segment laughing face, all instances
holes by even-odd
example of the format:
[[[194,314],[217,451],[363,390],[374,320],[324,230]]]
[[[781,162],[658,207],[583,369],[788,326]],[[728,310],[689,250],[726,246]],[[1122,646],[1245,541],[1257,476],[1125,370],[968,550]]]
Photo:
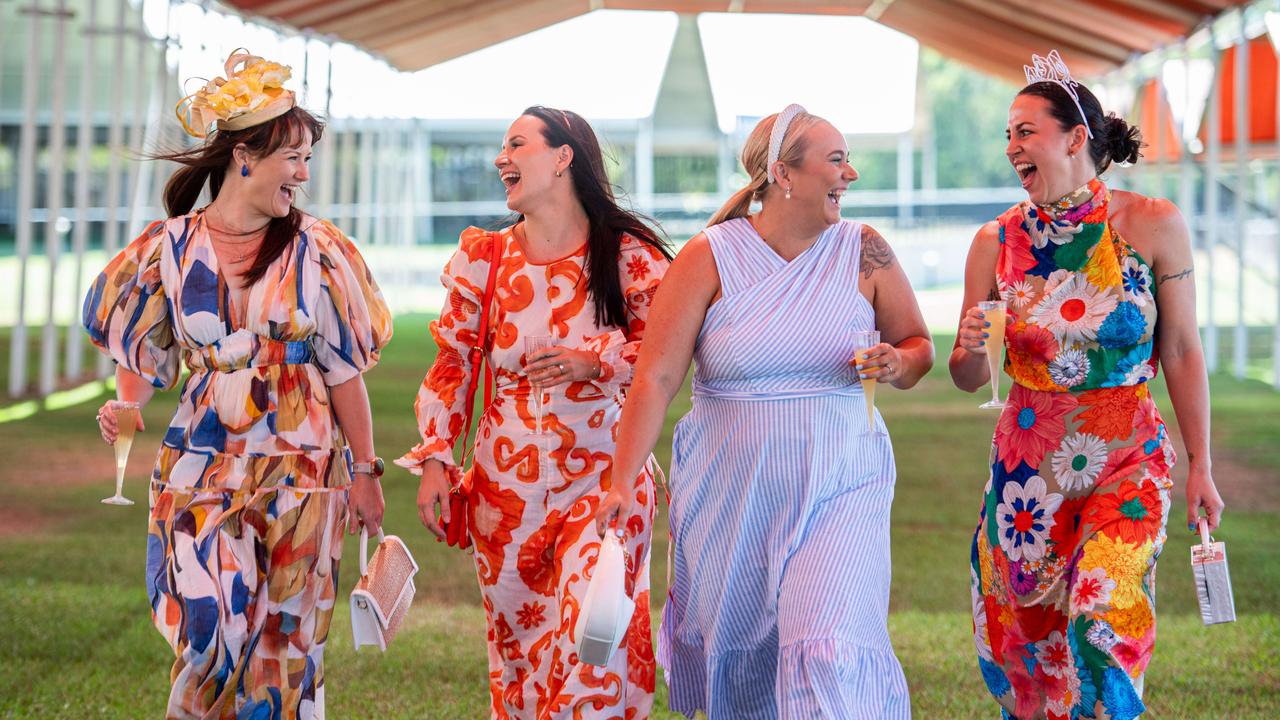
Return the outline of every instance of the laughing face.
[[[553,149],[544,137],[545,126],[542,120],[530,115],[522,115],[509,127],[500,150],[494,162],[506,191],[508,209],[525,215],[527,210],[536,206],[540,198],[545,197],[555,181],[562,179],[556,176],[557,170],[563,175],[568,172],[568,165],[572,158],[572,152],[568,145]]]
[[[840,221],[840,202],[849,185],[858,179],[858,172],[849,164],[849,154],[844,136],[830,123],[819,122],[806,131],[804,156],[798,167],[788,168],[787,179],[782,181],[785,188],[790,182],[791,196],[790,202],[811,210],[815,215],[821,213],[827,226]]]
[[[246,161],[251,171],[245,179],[248,191],[246,195],[254,210],[264,216],[277,218],[287,216],[295,200],[295,196],[301,185],[309,179],[308,163],[312,154],[312,137],[310,131],[304,129],[298,138],[292,143],[287,142],[269,155]],[[239,175],[240,169],[238,164],[232,171]]]
[[[1060,123],[1050,112],[1050,102],[1045,98],[1033,95],[1018,95],[1011,105],[1006,133],[1008,140],[1006,154],[1024,189],[1034,204],[1046,205],[1066,195],[1087,182],[1089,177],[1079,182],[1080,166],[1081,155],[1087,156],[1082,125],[1064,131]]]

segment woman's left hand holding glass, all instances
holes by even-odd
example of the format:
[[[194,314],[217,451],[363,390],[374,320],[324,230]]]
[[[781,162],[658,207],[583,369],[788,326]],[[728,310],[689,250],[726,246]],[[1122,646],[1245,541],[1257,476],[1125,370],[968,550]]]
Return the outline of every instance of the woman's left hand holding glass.
[[[524,369],[524,374],[536,385],[545,388],[565,383],[595,380],[601,375],[601,363],[598,354],[590,350],[578,350],[556,346],[539,352],[530,358]]]

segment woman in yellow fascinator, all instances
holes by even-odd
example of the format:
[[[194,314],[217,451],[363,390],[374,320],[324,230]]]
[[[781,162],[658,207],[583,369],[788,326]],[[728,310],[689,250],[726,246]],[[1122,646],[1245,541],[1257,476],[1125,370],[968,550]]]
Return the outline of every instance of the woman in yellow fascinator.
[[[363,373],[375,364],[392,331],[389,309],[355,245],[331,224],[294,208],[295,195],[309,177],[307,163],[324,127],[284,87],[290,68],[241,51],[228,58],[224,74],[178,104],[177,113],[186,131],[204,142],[184,151],[158,156],[181,164],[164,189],[168,219],[156,221],[109,262],[86,296],[82,319],[93,342],[115,359],[118,399],[145,404],[155,391],[177,384],[180,363],[189,369],[155,463],[150,494],[146,579],[155,624],[174,650],[167,718],[319,718],[324,716],[324,647],[334,607],[342,528],[379,530],[383,506]],[[113,443],[119,430],[109,403],[97,413],[103,439]],[[212,200],[202,209],[194,206],[206,188]]]

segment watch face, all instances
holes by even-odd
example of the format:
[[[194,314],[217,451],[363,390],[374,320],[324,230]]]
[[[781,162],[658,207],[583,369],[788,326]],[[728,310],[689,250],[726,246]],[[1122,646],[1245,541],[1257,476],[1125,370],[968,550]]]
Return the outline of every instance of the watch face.
[[[384,460],[380,457],[375,457],[372,464],[372,474],[376,477],[380,477],[384,474],[385,467]]]

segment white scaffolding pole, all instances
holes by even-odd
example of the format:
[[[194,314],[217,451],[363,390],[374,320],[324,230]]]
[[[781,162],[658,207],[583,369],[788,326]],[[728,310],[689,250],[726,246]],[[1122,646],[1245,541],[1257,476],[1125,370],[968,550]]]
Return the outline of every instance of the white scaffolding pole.
[[[64,161],[66,128],[65,119],[66,70],[65,65],[65,42],[66,22],[70,14],[66,8],[66,0],[57,0],[53,13],[53,33],[51,77],[51,115],[49,128],[47,189],[45,231],[45,250],[48,267],[48,281],[45,324],[42,332],[38,389],[42,396],[50,394],[56,389],[58,377],[58,329],[56,324],[57,274],[62,237],[60,224],[64,201],[65,166]]]
[[[433,191],[431,173],[431,155],[432,139],[429,127],[424,123],[415,123],[414,137],[413,164],[415,176],[414,188],[415,226],[419,228],[415,235],[415,243],[419,240],[434,241],[433,202]]]
[[[901,226],[911,224],[914,214],[914,139],[910,131],[899,134],[897,141],[897,219]]]
[[[636,190],[632,205],[646,214],[653,214],[654,162],[654,130],[651,116],[639,121],[635,139],[635,149],[636,169],[635,176]]]
[[[1272,361],[1273,379],[1273,386],[1280,390],[1280,183],[1277,183],[1277,200],[1272,206],[1277,215],[1273,220],[1276,226],[1276,254],[1277,258],[1276,275],[1277,305],[1275,325],[1273,333]],[[1276,155],[1277,175],[1280,176],[1280,76],[1278,76],[1276,91]],[[1277,63],[1280,67],[1280,37],[1274,36],[1271,38],[1277,57]],[[1277,2],[1277,10],[1280,11],[1280,2]]]
[[[1183,93],[1181,106],[1184,110],[1176,141],[1176,145],[1179,150],[1178,206],[1183,212],[1188,224],[1194,243],[1203,237],[1203,224],[1195,211],[1194,188],[1194,171],[1193,158],[1187,139],[1194,122],[1191,110],[1191,53],[1184,39],[1180,50],[1183,75]]]
[[[118,212],[121,196],[121,169],[120,164],[123,147],[123,129],[122,120],[124,88],[123,84],[125,48],[124,43],[125,23],[128,0],[116,0],[115,25],[104,30],[93,27],[92,31],[112,35],[112,66],[118,71],[111,73],[111,84],[109,89],[110,107],[108,134],[108,167],[103,204],[105,211],[103,230],[103,247],[108,257],[113,256],[119,247],[120,227]],[[97,375],[104,376],[110,374],[112,366],[110,359],[104,352],[97,355]]]
[[[147,71],[151,39],[146,30],[143,8],[140,2],[137,17],[138,25],[130,34],[135,44],[135,63],[132,69],[133,87],[131,123],[129,130],[128,144],[131,157],[127,167],[126,198],[128,205],[123,224],[123,236],[127,242],[133,238],[135,233],[141,231],[141,206],[140,195],[144,190],[144,177],[142,158],[145,153],[149,134],[148,107],[149,90],[153,84]]]
[[[1233,340],[1233,374],[1238,379],[1244,379],[1247,362],[1247,331],[1245,323],[1245,255],[1247,244],[1249,173],[1249,113],[1247,100],[1249,88],[1249,41],[1247,36],[1245,12],[1242,8],[1239,14],[1240,26],[1235,51],[1235,62],[1236,66],[1234,94],[1236,173],[1234,198],[1236,266],[1236,321]]]
[[[357,131],[360,135],[358,168],[359,178],[357,191],[358,199],[354,212],[355,218],[355,237],[362,246],[372,245],[375,239],[371,238],[372,228],[372,209],[375,162],[375,150],[377,131],[367,119],[360,124],[365,126]]]
[[[1216,299],[1215,256],[1218,244],[1219,198],[1218,176],[1221,139],[1221,76],[1222,54],[1219,47],[1216,30],[1211,28],[1211,52],[1213,67],[1208,113],[1207,143],[1205,156],[1204,195],[1205,216],[1206,284],[1205,350],[1207,371],[1212,373],[1217,372],[1219,348],[1216,313]]]
[[[355,223],[353,209],[355,183],[357,168],[357,149],[356,145],[358,132],[350,120],[342,122],[341,141],[339,146],[338,171],[338,199],[341,209],[342,222],[340,226],[348,236],[355,236]]]
[[[86,290],[83,286],[84,257],[88,242],[91,169],[90,161],[94,138],[93,106],[94,72],[96,65],[96,34],[92,31],[97,22],[97,0],[87,0],[85,21],[82,27],[82,56],[79,99],[80,109],[76,143],[77,160],[74,199],[76,210],[72,228],[72,252],[74,267],[72,278],[72,291],[78,296]],[[67,329],[66,348],[66,375],[71,378],[79,378],[82,372],[82,346],[84,331],[74,317]]]
[[[19,140],[16,228],[16,250],[18,266],[16,317],[10,347],[9,395],[18,397],[27,391],[27,337],[26,316],[27,268],[32,245],[32,210],[34,203],[35,173],[35,153],[37,141],[36,117],[38,97],[37,91],[38,85],[37,70],[40,63],[41,5],[39,0],[33,0],[28,17],[28,42],[26,56],[28,60],[24,69],[23,104],[24,111]]]

